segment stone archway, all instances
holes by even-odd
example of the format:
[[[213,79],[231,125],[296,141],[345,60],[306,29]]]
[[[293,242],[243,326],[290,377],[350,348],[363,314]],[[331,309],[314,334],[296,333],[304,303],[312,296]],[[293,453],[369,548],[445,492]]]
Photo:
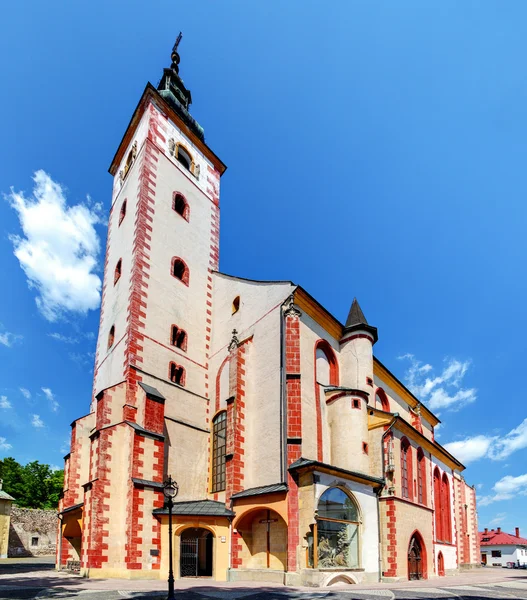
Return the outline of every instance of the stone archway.
[[[417,530],[411,536],[408,548],[408,580],[419,580],[427,578],[427,571],[426,550],[422,536]]]
[[[264,569],[285,571],[287,567],[287,526],[283,518],[273,510],[262,507],[253,510],[243,515],[236,525],[239,538],[238,557],[241,561],[240,569]]]
[[[213,573],[213,557],[214,535],[207,529],[199,527],[191,527],[182,531],[180,535],[180,577],[212,577]]]

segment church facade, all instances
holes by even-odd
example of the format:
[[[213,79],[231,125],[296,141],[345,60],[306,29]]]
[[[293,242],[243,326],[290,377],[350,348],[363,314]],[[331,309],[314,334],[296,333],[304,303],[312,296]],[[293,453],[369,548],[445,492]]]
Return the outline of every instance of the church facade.
[[[177,45],[157,89],[148,83],[109,168],[114,179],[91,407],[88,414],[72,422],[71,451],[65,458],[65,483],[60,505],[57,567],[76,569],[88,577],[166,578],[168,571],[168,512],[164,503],[163,482],[170,474],[180,485],[173,512],[174,569],[176,578],[188,576],[212,577],[217,580],[259,580],[318,586],[338,582],[369,582],[427,578],[451,574],[480,563],[475,490],[463,481],[463,465],[434,439],[438,419],[373,355],[378,330],[369,324],[355,299],[343,324],[297,284],[287,281],[264,282],[236,277],[219,272],[220,181],[226,167],[205,142],[203,130],[189,113],[191,95],[180,77]]]

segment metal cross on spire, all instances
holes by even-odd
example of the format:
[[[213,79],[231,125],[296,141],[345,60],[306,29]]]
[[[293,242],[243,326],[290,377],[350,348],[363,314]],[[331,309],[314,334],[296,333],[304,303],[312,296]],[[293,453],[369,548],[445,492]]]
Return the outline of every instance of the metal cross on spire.
[[[179,67],[180,57],[177,50],[182,38],[182,32],[180,32],[173,47],[171,55],[172,63],[171,67],[177,74],[179,71]]]

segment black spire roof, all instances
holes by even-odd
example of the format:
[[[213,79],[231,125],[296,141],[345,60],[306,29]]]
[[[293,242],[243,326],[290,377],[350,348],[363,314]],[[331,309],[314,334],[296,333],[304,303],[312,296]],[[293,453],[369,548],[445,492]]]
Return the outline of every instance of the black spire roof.
[[[344,330],[344,335],[354,331],[361,330],[368,332],[374,337],[374,344],[378,339],[377,328],[369,325],[359,304],[356,298],[354,298],[347,318]]]
[[[189,109],[192,102],[191,92],[185,86],[183,81],[179,75],[179,69],[180,57],[178,51],[178,47],[183,35],[180,33],[172,49],[171,58],[172,62],[170,68],[165,68],[161,79],[157,88],[160,94],[176,111],[181,116],[185,122],[200,139],[204,142],[204,130],[190,114]]]

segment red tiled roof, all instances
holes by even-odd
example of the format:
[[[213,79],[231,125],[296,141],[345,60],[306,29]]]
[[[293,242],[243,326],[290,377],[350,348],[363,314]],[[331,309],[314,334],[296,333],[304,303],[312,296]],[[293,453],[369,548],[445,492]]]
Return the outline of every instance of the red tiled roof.
[[[527,539],[503,532],[489,530],[487,533],[479,531],[480,546],[500,545],[527,545]],[[483,541],[484,538],[489,538],[489,541]]]

